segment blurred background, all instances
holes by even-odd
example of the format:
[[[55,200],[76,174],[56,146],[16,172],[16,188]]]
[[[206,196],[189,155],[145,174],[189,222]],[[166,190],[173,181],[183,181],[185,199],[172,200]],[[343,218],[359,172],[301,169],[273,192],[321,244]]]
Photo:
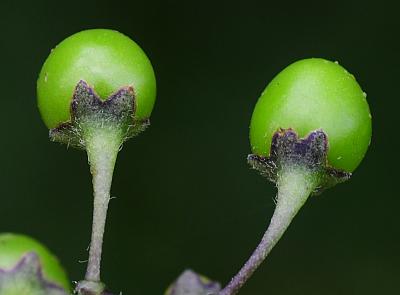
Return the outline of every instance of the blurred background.
[[[398,181],[399,69],[400,23],[397,6],[385,1],[242,1],[170,1],[166,0],[126,1],[6,1],[0,3],[1,44],[0,173],[0,232],[9,231],[29,234],[43,242],[57,255],[68,270],[71,280],[83,279],[87,258],[91,224],[92,196],[91,179],[85,153],[48,141],[48,132],[41,120],[36,105],[36,80],[42,64],[53,47],[67,36],[87,28],[111,28],[123,32],[140,44],[152,62],[158,80],[158,94],[150,128],[138,137],[126,143],[118,158],[112,190],[112,195],[105,238],[103,279],[113,291],[125,294],[160,294],[185,268],[191,268],[225,284],[242,265],[260,240],[274,209],[275,187],[249,168],[245,158],[250,151],[248,129],[253,107],[266,84],[284,67],[300,58],[321,57],[338,61],[354,75],[367,94],[373,117],[373,140],[366,157],[349,182],[340,185],[308,201],[272,254],[243,289],[241,295],[275,294],[282,295],[398,294],[400,269],[400,199],[394,189]]]

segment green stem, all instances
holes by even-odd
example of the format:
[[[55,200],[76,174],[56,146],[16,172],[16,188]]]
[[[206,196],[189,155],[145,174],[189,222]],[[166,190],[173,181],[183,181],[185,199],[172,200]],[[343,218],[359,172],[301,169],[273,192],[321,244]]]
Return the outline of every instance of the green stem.
[[[303,205],[311,193],[318,184],[318,175],[306,168],[292,165],[285,165],[280,170],[277,183],[278,191],[276,207],[269,225],[259,245],[239,272],[234,276],[230,282],[218,295],[231,295],[236,294],[264,260],[282,236],[299,210]]]
[[[100,267],[102,251],[102,246],[108,206],[110,198],[110,192],[114,168],[117,156],[122,140],[121,134],[115,126],[99,128],[98,126],[94,127],[88,125],[83,127],[85,143],[87,151],[90,169],[93,179],[94,202],[93,211],[93,220],[91,241],[89,253],[89,257],[85,280],[95,282],[100,282]]]

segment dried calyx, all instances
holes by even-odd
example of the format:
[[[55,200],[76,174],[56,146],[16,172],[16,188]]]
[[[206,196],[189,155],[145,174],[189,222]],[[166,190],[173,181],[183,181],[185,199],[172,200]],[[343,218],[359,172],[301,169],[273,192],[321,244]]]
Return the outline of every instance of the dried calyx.
[[[273,134],[269,157],[265,157],[252,154],[248,156],[248,161],[251,166],[272,182],[278,184],[280,172],[287,170],[300,169],[316,178],[315,182],[317,186],[312,190],[312,194],[319,194],[324,190],[347,180],[351,177],[351,173],[331,167],[328,163],[327,157],[328,151],[328,139],[326,134],[322,129],[313,131],[306,137],[301,140],[295,130],[291,129],[281,129]]]
[[[97,95],[92,87],[88,85],[85,81],[81,80],[76,86],[71,104],[71,121],[63,123],[49,131],[50,140],[63,143],[82,149],[86,149],[88,144],[88,133],[92,133],[96,130],[112,129],[119,138],[120,144],[143,131],[149,124],[149,119],[137,121],[134,117],[135,111],[135,100],[134,89],[131,87],[125,87],[118,90],[104,101]]]
[[[34,252],[27,252],[13,268],[9,269],[4,269],[0,268],[0,295],[16,295],[14,294],[23,295],[68,295],[68,293],[59,285],[44,278],[40,261],[38,255]]]
[[[177,279],[168,289],[164,295],[217,295],[221,289],[220,284],[209,279],[191,270],[185,270]]]

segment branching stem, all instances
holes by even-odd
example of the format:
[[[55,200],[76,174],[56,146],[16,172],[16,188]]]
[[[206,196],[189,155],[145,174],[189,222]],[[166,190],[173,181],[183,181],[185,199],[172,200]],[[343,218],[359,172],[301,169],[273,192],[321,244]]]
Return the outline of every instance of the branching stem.
[[[261,241],[251,256],[241,269],[232,279],[229,283],[218,295],[232,295],[236,294],[267,256],[282,236],[294,217],[305,202],[310,194],[318,184],[318,176],[313,172],[306,168],[293,165],[284,165],[280,170],[277,183],[278,191],[276,208],[269,225]]]

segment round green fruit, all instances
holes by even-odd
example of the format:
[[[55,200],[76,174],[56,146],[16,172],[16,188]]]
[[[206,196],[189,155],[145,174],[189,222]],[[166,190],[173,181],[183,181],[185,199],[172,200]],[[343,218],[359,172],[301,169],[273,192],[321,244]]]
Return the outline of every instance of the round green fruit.
[[[104,100],[122,87],[130,86],[134,88],[136,106],[135,119],[140,120],[149,118],[154,105],[156,92],[156,84],[154,72],[150,61],[138,45],[128,37],[116,31],[104,29],[92,29],[77,33],[67,38],[53,49],[42,67],[37,84],[38,106],[43,120],[48,128],[54,128],[70,120],[71,116],[70,111],[71,102],[75,88],[79,81],[83,80],[93,87],[98,95]]]
[[[64,270],[55,256],[44,246],[37,241],[27,236],[23,235],[8,233],[0,234],[0,268],[7,270],[11,269],[17,265],[24,255],[30,252],[34,252],[38,255],[42,269],[42,274],[46,280],[63,288],[68,292],[70,289],[70,283]]]
[[[298,61],[290,65],[282,71],[269,83],[256,104],[252,117],[250,127],[250,140],[253,153],[262,156],[269,156],[272,137],[277,130],[291,128],[298,133],[299,137],[304,137],[314,130],[323,130],[328,136],[328,165],[334,168],[351,172],[358,166],[367,151],[371,137],[371,116],[366,96],[353,76],[337,63],[318,58],[311,58]]]

